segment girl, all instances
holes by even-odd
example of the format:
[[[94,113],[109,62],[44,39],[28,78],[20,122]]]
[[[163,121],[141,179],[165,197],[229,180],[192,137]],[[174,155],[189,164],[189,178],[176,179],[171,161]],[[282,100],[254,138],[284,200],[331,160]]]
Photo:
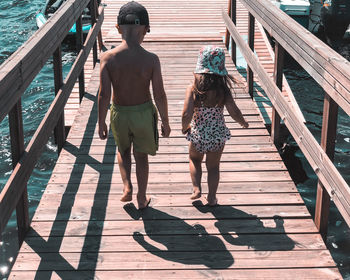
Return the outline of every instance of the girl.
[[[232,118],[239,123],[242,127],[247,128],[248,124],[245,120],[241,112],[234,102],[231,92],[233,77],[228,75],[225,65],[225,51],[221,48],[209,45],[202,48],[199,53],[197,64],[194,74],[194,83],[187,88],[182,117],[182,133],[187,134],[186,139],[190,141],[189,146],[190,172],[193,185],[193,192],[190,199],[196,199],[201,197],[201,180],[202,172],[201,163],[205,153],[206,157],[206,164],[208,175],[208,193],[207,200],[209,206],[215,206],[217,202],[216,194],[219,180],[219,165],[225,142],[231,138],[229,129],[226,127],[223,113],[224,105]]]

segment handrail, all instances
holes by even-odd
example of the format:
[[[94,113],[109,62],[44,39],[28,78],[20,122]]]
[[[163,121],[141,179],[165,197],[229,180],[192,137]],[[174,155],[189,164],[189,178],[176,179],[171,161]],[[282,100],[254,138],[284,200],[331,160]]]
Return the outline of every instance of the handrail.
[[[77,21],[77,28],[81,36],[81,15],[86,6],[90,3],[90,7],[95,7],[94,5],[96,0],[68,0],[46,24],[40,29],[1,66],[0,71],[0,98],[2,101],[0,105],[0,122],[6,114],[18,116],[15,128],[10,124],[10,129],[15,130],[22,125],[21,112],[20,97],[51,55],[54,55],[54,63],[56,59],[61,66],[60,46],[65,37],[73,24]],[[64,107],[70,95],[76,81],[80,77],[89,54],[92,48],[96,46],[96,39],[100,31],[104,17],[104,10],[101,6],[98,11],[98,17],[93,17],[93,25],[89,32],[83,45],[71,69],[64,82],[59,82],[61,76],[61,69],[55,67],[55,78],[58,82],[58,86],[55,98],[49,108],[34,135],[27,146],[17,157],[14,169],[4,188],[0,194],[0,233],[3,231],[16,206],[21,206],[19,202],[22,196],[26,196],[26,185],[29,178],[41,153],[43,146],[47,143],[48,139],[64,112]],[[20,244],[23,240],[24,235],[19,233],[20,237]],[[12,153],[19,154],[15,146]],[[22,134],[23,139],[23,131],[16,134]],[[58,79],[56,76],[56,69],[58,74]],[[22,146],[20,142],[18,146]],[[22,214],[27,214],[27,211]]]
[[[330,51],[331,57],[328,58],[325,51],[328,47],[292,20],[286,15],[267,0],[253,1],[240,0],[245,6],[251,16],[252,14],[277,41],[276,45],[281,44],[305,69],[310,71],[310,75],[320,82],[328,95],[332,98],[349,114],[350,112],[350,68],[345,69],[350,63],[333,51]],[[303,122],[294,111],[292,106],[285,100],[280,89],[270,77],[258,60],[253,51],[243,39],[227,13],[223,10],[223,18],[230,35],[239,47],[249,67],[257,76],[260,82],[260,86],[264,89],[272,104],[274,109],[282,119],[317,175],[320,181],[332,199],[348,225],[350,225],[350,188],[334,165],[331,160],[332,156],[328,151],[326,153],[327,145],[321,147]],[[309,44],[317,41],[318,46],[317,49],[322,51],[311,50],[307,47],[307,51],[301,49]],[[279,63],[275,60],[275,71]],[[321,66],[323,72],[319,73],[315,69],[320,70]],[[301,52],[303,55],[299,58]],[[270,19],[274,16],[274,20]],[[284,24],[288,21],[288,25]],[[289,39],[293,37],[294,40]],[[321,142],[328,142],[324,140]]]
[[[262,25],[305,70],[310,74],[340,107],[350,116],[350,62],[336,52],[300,25],[295,23],[291,18],[268,0],[251,1],[247,0],[240,0],[248,10]]]
[[[51,56],[64,39],[71,27],[77,20],[86,6],[87,6],[90,0],[68,0],[40,29],[36,32],[14,53],[0,66],[0,100],[2,101],[0,105],[0,122],[5,117],[21,97],[23,93]]]

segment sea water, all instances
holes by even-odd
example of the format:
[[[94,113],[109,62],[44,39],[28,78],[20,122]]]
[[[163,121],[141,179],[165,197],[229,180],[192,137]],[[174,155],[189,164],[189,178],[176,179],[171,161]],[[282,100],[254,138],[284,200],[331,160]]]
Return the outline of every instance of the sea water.
[[[32,35],[37,31],[35,16],[45,3],[45,0],[0,0],[0,65],[27,40]],[[53,79],[54,75],[52,58],[50,58],[46,64],[30,85],[22,97],[22,105],[25,145],[27,145],[48,109],[55,96]],[[47,143],[28,183],[28,192],[30,217],[32,217],[48,181],[57,158],[57,146],[55,145],[52,136]],[[15,212],[2,236],[0,242],[0,279],[6,279],[18,251],[18,247]],[[0,124],[0,190],[3,188],[12,171],[11,149],[10,144],[8,116]],[[63,44],[63,72],[64,76],[67,74],[76,56],[75,51],[68,45]]]
[[[44,6],[45,0],[0,0],[0,65],[36,31],[35,14]],[[25,93],[22,98],[25,145],[29,142],[35,131],[41,121],[54,97],[53,72],[52,58],[47,63],[34,80]],[[304,114],[308,128],[319,141],[322,121],[323,100],[324,93],[317,85],[302,69],[287,66],[285,73],[298,102]],[[329,232],[327,239],[327,244],[344,277],[350,279],[350,230],[333,205],[331,209]],[[30,217],[32,217],[44,191],[57,157],[57,148],[50,137],[28,183],[28,189]],[[349,184],[350,178],[350,138],[349,117],[340,110],[338,122],[338,130],[335,159],[336,166]],[[17,253],[18,247],[15,215],[13,215],[5,231],[2,235],[0,243],[0,280],[6,279]],[[306,177],[297,186],[311,213],[314,213],[315,197],[317,178],[293,140],[289,138],[287,143],[296,147],[294,154],[300,161],[306,173]],[[6,117],[0,124],[0,191],[11,174],[12,167],[8,121]],[[75,52],[66,44],[63,55],[63,70],[66,75],[75,57]],[[350,52],[345,44],[340,50],[341,54],[349,59]]]
[[[307,127],[320,144],[321,134],[324,97],[324,92],[312,78],[302,69],[295,64],[289,63],[284,73],[305,118]],[[332,202],[329,217],[329,225],[326,243],[344,278],[345,279],[350,279],[350,230]],[[339,109],[334,164],[347,183],[350,185],[350,118],[340,107]],[[287,144],[294,149],[294,155],[297,160],[295,161],[300,163],[305,174],[296,174],[295,179],[300,182],[296,185],[310,213],[314,216],[317,185],[318,180],[316,175],[311,167],[308,163],[292,137],[288,137]],[[349,60],[350,58],[350,44],[344,44],[338,51]]]

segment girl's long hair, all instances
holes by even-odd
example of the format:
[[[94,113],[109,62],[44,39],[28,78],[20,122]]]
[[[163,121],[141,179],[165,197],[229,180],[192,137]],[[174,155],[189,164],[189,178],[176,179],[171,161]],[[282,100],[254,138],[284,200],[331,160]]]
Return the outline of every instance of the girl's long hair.
[[[204,73],[202,74],[195,74],[194,82],[192,88],[192,92],[195,96],[195,100],[203,102],[206,98],[206,93],[209,91],[214,91],[216,94],[216,106],[224,106],[225,102],[227,96],[231,95],[231,89],[233,88],[233,84],[237,82],[231,75],[221,76],[213,74],[208,74]]]

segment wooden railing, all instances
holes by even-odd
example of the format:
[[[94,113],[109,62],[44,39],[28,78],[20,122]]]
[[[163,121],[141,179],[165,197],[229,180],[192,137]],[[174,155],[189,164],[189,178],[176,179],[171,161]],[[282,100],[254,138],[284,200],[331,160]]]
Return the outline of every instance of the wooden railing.
[[[84,65],[92,48],[93,50],[94,65],[97,59],[97,46],[96,39],[100,32],[104,16],[104,11],[102,7],[98,8],[96,0],[68,0],[38,31],[7,60],[0,66],[0,123],[8,114],[10,129],[13,171],[6,184],[0,194],[0,234],[4,229],[12,213],[16,207],[19,240],[21,244],[29,227],[29,220],[27,186],[27,182],[34,168],[43,148],[54,130],[59,152],[65,142],[64,107],[78,78],[79,82],[80,97],[84,92]],[[56,96],[27,147],[24,147],[23,126],[22,118],[21,97],[23,93],[51,56],[53,55],[55,92]],[[63,81],[62,68],[61,44],[75,22],[76,23],[77,35],[77,44],[80,50],[74,63],[65,81]],[[82,28],[82,11],[90,4],[92,26],[84,42]]]
[[[319,181],[317,193],[315,216],[315,222],[322,236],[326,237],[330,200],[332,199],[348,225],[350,225],[350,188],[332,162],[334,157],[338,109],[339,105],[349,116],[350,112],[350,63],[279,9],[268,0],[251,1],[247,0],[239,0],[248,11],[249,28],[248,33],[248,45],[241,37],[234,23],[236,16],[236,0],[229,0],[229,13],[222,11],[227,30],[225,40],[227,48],[231,37],[233,40],[231,48],[235,49],[237,45],[240,49],[248,65],[247,76],[249,93],[253,93],[253,72],[258,77],[260,85],[264,90],[272,103],[273,111],[271,130],[271,135],[275,144],[279,136],[279,130],[281,118],[318,177]],[[318,143],[306,126],[283,96],[281,92],[283,71],[283,59],[285,50],[318,82],[325,92],[321,144]],[[254,43],[255,21],[256,19],[276,41],[275,50],[274,82],[269,76],[260,63],[254,53]],[[237,57],[233,57],[234,62]]]

